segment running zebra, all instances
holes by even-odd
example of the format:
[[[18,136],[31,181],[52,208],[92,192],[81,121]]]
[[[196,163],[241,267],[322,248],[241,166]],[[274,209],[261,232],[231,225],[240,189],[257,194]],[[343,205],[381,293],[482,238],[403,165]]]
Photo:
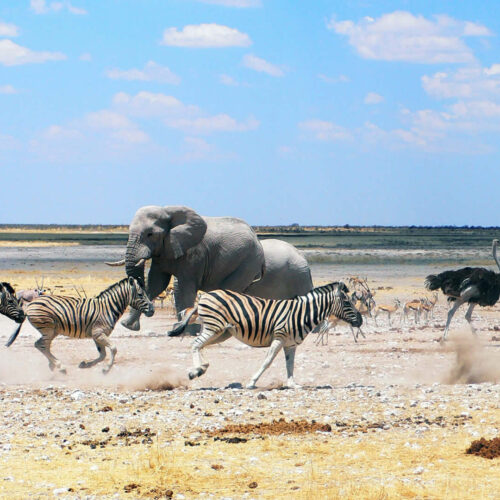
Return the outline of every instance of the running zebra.
[[[141,284],[132,276],[115,283],[95,297],[90,299],[59,296],[42,296],[28,304],[26,308],[26,315],[29,321],[42,335],[35,343],[35,347],[49,360],[49,367],[52,371],[56,368],[62,373],[66,373],[66,369],[50,351],[51,342],[59,334],[74,338],[93,338],[100,356],[90,361],[83,361],[79,364],[79,368],[89,368],[104,360],[106,356],[106,347],[110,350],[111,358],[109,364],[103,369],[103,373],[107,373],[112,368],[117,350],[115,346],[110,342],[109,337],[116,323],[123,313],[128,305],[140,311],[149,317],[154,314],[154,306],[148,298]],[[22,326],[21,324],[5,345],[9,347],[15,340]]]
[[[24,312],[16,297],[15,291],[13,287],[7,282],[0,282],[0,313],[17,322],[18,323],[22,323],[25,317]]]
[[[255,347],[270,347],[264,362],[246,387],[254,388],[257,381],[262,374],[270,365],[282,347],[286,358],[287,379],[288,387],[299,388],[293,379],[294,360],[296,347],[302,343],[307,334],[332,314],[356,327],[362,326],[362,317],[351,303],[346,285],[341,282],[336,282],[314,289],[306,295],[286,300],[272,300],[259,298],[226,290],[217,290],[204,294],[195,308],[187,310],[181,323],[168,333],[169,337],[181,335],[192,318],[196,313],[202,325],[202,333],[192,342],[193,368],[189,373],[189,379],[201,376],[207,371],[209,364],[202,361],[201,350],[205,346],[222,342],[233,336],[248,345]]]

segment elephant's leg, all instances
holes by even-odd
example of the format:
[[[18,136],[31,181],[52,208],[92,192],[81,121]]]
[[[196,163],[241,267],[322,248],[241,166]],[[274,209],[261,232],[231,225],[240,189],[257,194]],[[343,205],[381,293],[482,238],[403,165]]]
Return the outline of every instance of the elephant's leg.
[[[194,306],[196,299],[198,290],[194,282],[181,276],[174,281],[174,297],[178,320],[181,320],[180,313],[187,308],[190,308]],[[196,335],[202,330],[200,324],[194,323],[186,326],[185,330],[185,334]],[[178,323],[174,323],[173,327],[177,326]]]
[[[171,275],[160,271],[158,265],[153,262],[149,271],[146,289],[146,293],[150,299],[153,299],[166,289],[171,279]],[[122,325],[131,330],[136,331],[140,331],[140,317],[141,313],[134,308],[130,308],[128,313],[121,322]]]
[[[188,376],[191,379],[202,376],[207,371],[209,364],[204,362],[200,351],[206,346],[216,344],[227,340],[231,335],[226,328],[226,330],[221,330],[214,332],[209,330],[205,330],[192,342],[193,367],[189,372]]]
[[[88,361],[84,361],[80,362],[79,367],[80,368],[84,369],[85,368],[89,368],[104,360],[106,356],[106,352],[104,347],[94,340],[96,347],[98,351],[99,355],[98,357],[92,360]]]
[[[247,385],[246,388],[250,389],[254,389],[256,387],[256,383],[265,370],[269,367],[276,356],[283,346],[283,339],[274,339],[271,344],[264,362],[258,371],[254,375],[251,380]]]
[[[295,355],[296,349],[296,345],[291,347],[284,347],[284,351],[286,363],[287,375],[287,386],[294,389],[301,388],[300,384],[295,383],[293,376]]]

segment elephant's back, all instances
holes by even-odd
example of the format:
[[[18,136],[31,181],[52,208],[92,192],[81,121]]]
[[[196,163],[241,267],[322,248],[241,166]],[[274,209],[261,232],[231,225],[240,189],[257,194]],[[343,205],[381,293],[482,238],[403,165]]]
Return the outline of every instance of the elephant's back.
[[[311,291],[313,286],[310,270],[306,259],[294,246],[284,241],[275,239],[268,239],[260,241],[264,250],[266,268],[263,279],[251,285],[245,292],[262,298],[275,299],[289,299],[299,295],[304,295]]]

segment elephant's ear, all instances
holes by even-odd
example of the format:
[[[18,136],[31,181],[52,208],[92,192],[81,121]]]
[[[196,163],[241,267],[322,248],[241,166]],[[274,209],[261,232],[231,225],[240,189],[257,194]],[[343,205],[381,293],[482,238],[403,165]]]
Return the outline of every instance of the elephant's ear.
[[[186,253],[188,249],[198,244],[203,238],[207,229],[207,225],[204,219],[193,210],[187,207],[180,206],[178,207],[164,207],[170,217],[170,230],[167,237],[172,252],[175,259],[182,257]]]

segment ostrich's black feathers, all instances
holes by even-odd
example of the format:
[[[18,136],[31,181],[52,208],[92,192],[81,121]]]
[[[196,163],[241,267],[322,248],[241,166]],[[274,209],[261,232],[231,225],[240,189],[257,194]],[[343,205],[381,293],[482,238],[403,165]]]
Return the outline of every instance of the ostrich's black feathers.
[[[459,297],[464,290],[471,286],[477,287],[478,293],[469,299],[468,303],[475,303],[481,306],[490,306],[495,304],[500,298],[500,275],[484,268],[476,268],[467,267],[456,270],[445,271],[439,274],[426,276],[425,285],[429,290],[434,290],[441,289],[444,294],[449,296],[453,300]]]

